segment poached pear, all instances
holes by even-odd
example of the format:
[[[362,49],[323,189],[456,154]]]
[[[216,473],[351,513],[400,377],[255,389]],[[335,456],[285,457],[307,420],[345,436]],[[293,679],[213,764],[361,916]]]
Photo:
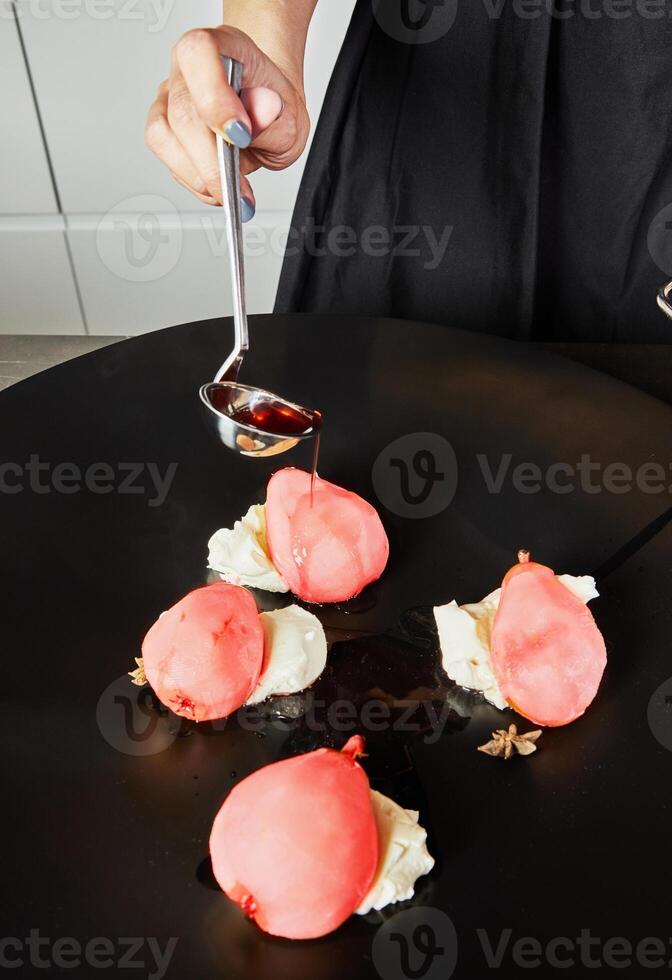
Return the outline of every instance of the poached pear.
[[[596,696],[606,665],[606,650],[604,640],[588,607],[557,578],[552,569],[532,561],[528,552],[519,552],[519,562],[505,576],[491,635],[491,659],[502,694],[513,708],[535,724],[546,726],[563,726],[581,716]]]

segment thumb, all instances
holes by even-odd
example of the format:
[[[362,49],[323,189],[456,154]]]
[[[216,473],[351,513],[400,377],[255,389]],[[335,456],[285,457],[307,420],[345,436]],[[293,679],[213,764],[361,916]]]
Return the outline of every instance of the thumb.
[[[283,102],[279,94],[270,88],[262,87],[254,87],[243,90],[241,94],[241,100],[247,112],[252,123],[252,134],[254,139],[274,123],[282,113]]]

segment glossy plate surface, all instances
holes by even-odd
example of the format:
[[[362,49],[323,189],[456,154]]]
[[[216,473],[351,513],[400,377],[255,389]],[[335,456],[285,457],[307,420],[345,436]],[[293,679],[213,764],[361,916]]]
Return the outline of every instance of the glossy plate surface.
[[[212,375],[231,340],[231,324],[214,321],[181,326],[104,349],[26,381],[0,395],[3,669],[0,718],[6,772],[3,789],[2,935],[17,940],[2,950],[41,976],[26,941],[31,929],[50,940],[36,954],[44,960],[67,957],[56,940],[106,940],[97,956],[124,976],[125,937],[144,937],[132,958],[159,977],[149,937],[163,949],[176,938],[165,977],[349,980],[488,976],[490,948],[503,950],[503,975],[553,975],[553,957],[576,960],[574,975],[594,975],[589,959],[618,959],[618,937],[633,945],[656,936],[670,960],[669,908],[672,751],[671,531],[662,518],[671,504],[649,464],[661,464],[669,484],[672,410],[644,394],[566,360],[499,340],[395,320],[256,317],[241,379],[324,411],[320,474],[362,494],[379,508],[391,540],[391,560],[385,579],[347,607],[318,609],[333,643],[327,672],[308,696],[273,700],[259,712],[195,730],[160,714],[127,677],[145,632],[161,611],[206,579],[207,538],[264,499],[265,482],[278,465],[309,465],[310,447],[300,447],[280,461],[247,459],[224,451],[203,421],[197,390]],[[438,864],[411,904],[349,921],[336,935],[301,945],[265,937],[213,888],[207,857],[209,827],[224,796],[239,779],[267,762],[324,744],[340,747],[354,731],[367,735],[371,784],[420,814]],[[610,660],[600,695],[587,715],[569,728],[545,733],[536,756],[507,763],[476,753],[491,731],[518,719],[454,688],[441,672],[427,607],[453,599],[474,602],[497,586],[521,546],[560,573],[609,572],[592,607],[607,641]],[[424,955],[429,926],[443,952]],[[526,936],[543,948],[536,969],[536,946],[514,947]],[[584,929],[601,945],[576,945]],[[68,975],[97,975],[86,962]],[[276,600],[260,593],[265,609]]]

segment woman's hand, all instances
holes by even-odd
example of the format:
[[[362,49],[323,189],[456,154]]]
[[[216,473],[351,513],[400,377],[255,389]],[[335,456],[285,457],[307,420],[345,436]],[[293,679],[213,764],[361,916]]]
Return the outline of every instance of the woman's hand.
[[[288,167],[300,156],[307,142],[310,126],[301,77],[292,79],[265,54],[246,33],[232,27],[224,26],[214,29],[198,29],[187,32],[173,49],[169,79],[160,85],[157,97],[150,110],[145,133],[147,145],[169,169],[176,180],[204,202],[214,205],[222,204],[216,148],[215,132],[241,149],[243,220],[251,220],[255,209],[254,193],[246,176],[262,167],[276,171]],[[230,56],[244,64],[243,90],[239,99],[228,83],[220,55]]]

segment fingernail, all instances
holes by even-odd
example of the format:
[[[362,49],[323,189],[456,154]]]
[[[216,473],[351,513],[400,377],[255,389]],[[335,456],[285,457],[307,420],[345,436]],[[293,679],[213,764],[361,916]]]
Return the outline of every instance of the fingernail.
[[[243,196],[241,199],[241,215],[243,223],[251,221],[255,214],[256,210],[255,204],[247,198]]]
[[[252,143],[252,137],[250,131],[241,121],[233,119],[229,121],[224,127],[223,135],[229,142],[241,149],[245,149]]]

